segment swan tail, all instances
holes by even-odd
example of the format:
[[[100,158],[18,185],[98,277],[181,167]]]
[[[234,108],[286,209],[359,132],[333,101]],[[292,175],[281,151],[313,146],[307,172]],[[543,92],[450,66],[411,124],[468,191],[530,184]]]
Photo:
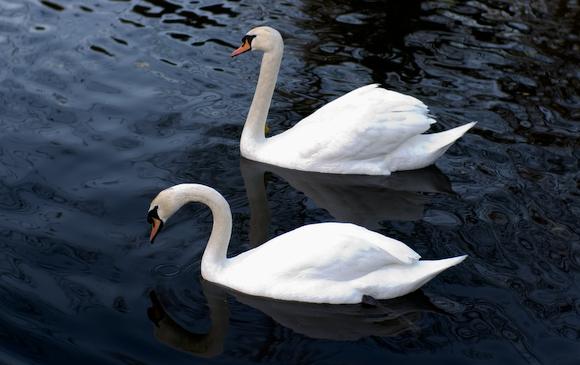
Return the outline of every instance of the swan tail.
[[[409,139],[400,146],[389,156],[390,160],[390,171],[412,170],[423,168],[432,164],[447,151],[450,146],[476,124],[476,122],[472,122],[452,129],[437,133],[417,135]]]
[[[410,265],[390,265],[384,269],[376,271],[362,278],[361,277],[360,286],[361,295],[369,295],[377,299],[389,299],[408,294],[416,290],[431,280],[441,272],[464,261],[467,255],[438,260],[422,260]]]
[[[433,145],[433,148],[439,150],[443,149],[443,153],[458,139],[463,136],[466,132],[474,126],[478,122],[471,122],[452,129],[437,133],[424,135]]]
[[[466,259],[467,255],[459,256],[445,259],[437,260],[422,260],[417,263],[417,267],[416,278],[418,285],[414,290],[423,285],[432,279],[440,273],[453,266],[457,265]]]

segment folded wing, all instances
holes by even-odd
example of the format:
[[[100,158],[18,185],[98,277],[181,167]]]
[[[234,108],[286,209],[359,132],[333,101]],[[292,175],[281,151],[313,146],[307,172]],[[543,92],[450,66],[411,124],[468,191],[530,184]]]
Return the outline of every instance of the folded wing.
[[[416,252],[401,242],[352,224],[342,223],[322,223],[304,226],[270,240],[266,244],[232,259],[233,266],[239,265],[241,272],[248,272],[244,267],[255,267],[264,278],[293,279],[353,280],[391,264],[412,264],[418,261],[420,257]]]
[[[273,137],[273,141],[277,139],[283,144],[285,138],[293,143],[293,148],[300,151],[301,158],[314,160],[318,163],[323,162],[368,160],[375,158],[382,158],[410,138],[426,131],[435,120],[429,117],[427,106],[416,98],[378,87],[378,83],[359,88],[327,104],[298,123],[292,128],[281,135]],[[297,149],[296,142],[301,144]]]

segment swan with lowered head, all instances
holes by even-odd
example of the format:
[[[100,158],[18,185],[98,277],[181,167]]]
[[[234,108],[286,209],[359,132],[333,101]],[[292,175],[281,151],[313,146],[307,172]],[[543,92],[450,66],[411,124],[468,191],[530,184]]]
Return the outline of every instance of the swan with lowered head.
[[[299,122],[289,130],[269,138],[265,138],[266,121],[280,66],[284,47],[280,33],[271,27],[263,26],[252,29],[243,37],[241,46],[232,53],[232,58],[248,51],[264,51],[257,86],[243,130],[240,145],[241,155],[249,159],[296,170],[344,174],[388,175],[394,171],[419,169],[432,164],[459,138],[476,123],[470,123],[440,133],[422,134],[436,121],[429,116],[427,106],[414,97],[381,88],[376,84],[360,87],[327,104]]]
[[[152,200],[148,214],[148,222],[152,224],[150,239],[154,240],[167,220],[179,209],[188,202],[200,202],[211,208],[214,223],[201,263],[201,274],[204,279],[246,294],[290,301],[339,304],[358,303],[366,299],[388,299],[404,295],[417,289],[444,270],[463,261],[466,255],[440,260],[421,260],[418,254],[403,243],[352,224],[344,223],[323,223],[307,225],[274,238],[260,246],[228,259],[227,253],[232,227],[232,218],[229,204],[215,189],[199,184],[180,184],[162,191]]]

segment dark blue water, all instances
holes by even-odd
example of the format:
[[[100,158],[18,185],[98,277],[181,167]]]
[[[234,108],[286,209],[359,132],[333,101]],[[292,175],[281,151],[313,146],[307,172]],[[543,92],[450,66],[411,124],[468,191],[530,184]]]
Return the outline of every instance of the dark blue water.
[[[251,364],[368,364],[372,363],[493,364],[577,364],[580,357],[580,134],[580,7],[577,1],[331,1],[269,1],[61,0],[0,0],[0,364]],[[212,221],[209,210],[198,204],[183,210],[169,223],[156,245],[149,245],[146,215],[150,201],[160,189],[182,182],[199,182],[218,188],[230,202],[235,220],[230,255],[242,252],[271,237],[308,223],[337,220],[356,222],[409,244],[427,259],[469,254],[469,259],[433,280],[419,292],[372,309],[358,306],[317,306],[266,301],[224,291],[200,280],[199,264]],[[375,82],[422,99],[440,122],[433,129],[439,131],[475,120],[480,122],[439,160],[435,168],[383,178],[354,178],[297,173],[239,160],[239,137],[257,78],[259,54],[244,55],[232,60],[228,55],[251,27],[265,23],[281,30],[286,42],[286,52],[270,116],[272,134],[282,131],[330,100],[361,85]]]

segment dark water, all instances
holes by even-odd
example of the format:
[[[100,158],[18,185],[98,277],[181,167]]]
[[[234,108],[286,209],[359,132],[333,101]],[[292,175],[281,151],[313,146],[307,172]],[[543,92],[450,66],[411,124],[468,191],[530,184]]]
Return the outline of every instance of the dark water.
[[[393,363],[472,364],[578,364],[580,353],[580,180],[579,169],[580,151],[580,8],[577,1],[388,1],[384,2],[298,1],[285,2],[141,0],[0,0],[0,364],[178,364],[213,363],[338,364]],[[308,223],[337,220],[354,221],[407,243],[428,259],[468,254],[469,259],[430,282],[423,290],[377,308],[318,306],[262,301],[227,292],[199,280],[200,258],[211,227],[211,214],[203,206],[192,206],[175,216],[155,246],[148,245],[146,215],[149,201],[163,188],[182,182],[202,182],[220,190],[231,204],[235,222],[230,254],[242,252],[266,239]],[[245,55],[233,60],[228,55],[248,29],[264,23],[282,30],[286,43],[286,53],[270,117],[271,132],[278,133],[332,99],[356,87],[375,81],[423,100],[440,122],[433,129],[442,130],[475,120],[480,122],[431,169],[384,178],[353,179],[295,173],[239,160],[238,141],[257,77],[259,55]]]

